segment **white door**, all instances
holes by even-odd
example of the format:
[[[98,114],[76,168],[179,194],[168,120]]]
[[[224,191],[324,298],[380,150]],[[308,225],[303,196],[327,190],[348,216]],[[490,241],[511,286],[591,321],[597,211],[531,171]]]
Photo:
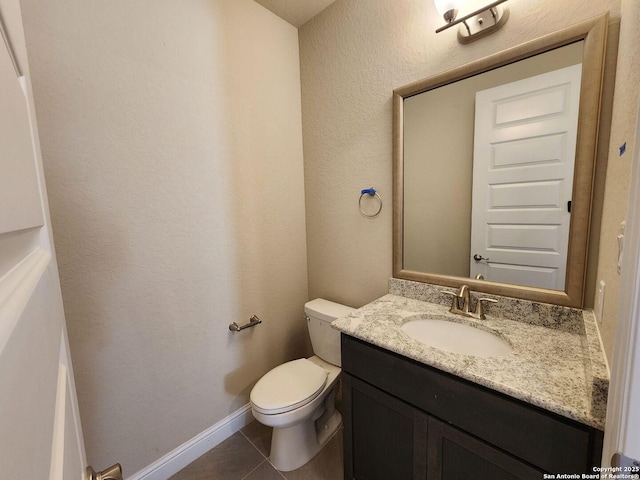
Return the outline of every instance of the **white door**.
[[[19,0],[0,0],[2,38],[0,42],[0,478],[8,480],[34,479],[41,480],[77,480],[85,478],[86,461],[69,354],[57,267],[53,245],[26,53]]]
[[[572,192],[581,74],[581,64],[569,67],[486,90],[477,92],[474,143],[471,247],[470,271],[472,278],[481,273],[486,280],[560,290],[564,291],[570,218],[569,203],[572,197]]]

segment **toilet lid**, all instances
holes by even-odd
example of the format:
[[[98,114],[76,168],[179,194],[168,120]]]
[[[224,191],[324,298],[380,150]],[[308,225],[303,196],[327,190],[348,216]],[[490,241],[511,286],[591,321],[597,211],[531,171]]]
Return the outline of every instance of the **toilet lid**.
[[[292,410],[309,402],[318,396],[326,384],[328,373],[325,369],[304,358],[285,363],[271,370],[260,379],[251,391],[250,398],[253,407],[259,412],[267,414],[276,414]]]

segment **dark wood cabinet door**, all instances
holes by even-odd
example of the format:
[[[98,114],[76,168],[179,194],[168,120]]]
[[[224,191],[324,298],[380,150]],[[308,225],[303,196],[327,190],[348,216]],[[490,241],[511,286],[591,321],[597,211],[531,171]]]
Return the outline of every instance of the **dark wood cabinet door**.
[[[345,479],[368,480],[426,480],[427,442],[428,416],[419,410],[345,373],[343,373],[343,390],[345,470]]]
[[[428,480],[540,480],[543,476],[543,472],[463,432],[436,419],[430,417],[428,421],[429,436],[428,441]]]

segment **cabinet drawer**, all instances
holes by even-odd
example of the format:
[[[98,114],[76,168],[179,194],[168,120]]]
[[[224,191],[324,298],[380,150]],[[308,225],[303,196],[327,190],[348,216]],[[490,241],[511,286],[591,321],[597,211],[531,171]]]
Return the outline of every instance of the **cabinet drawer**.
[[[342,333],[342,368],[347,372],[403,400],[428,413],[465,431],[550,473],[565,472],[593,472],[591,467],[600,462],[599,454],[593,454],[601,448],[602,433],[589,427],[430,367],[346,335]]]

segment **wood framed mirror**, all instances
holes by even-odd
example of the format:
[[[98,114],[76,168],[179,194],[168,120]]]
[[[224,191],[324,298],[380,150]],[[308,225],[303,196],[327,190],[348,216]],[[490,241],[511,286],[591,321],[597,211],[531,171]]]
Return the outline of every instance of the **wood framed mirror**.
[[[579,308],[583,306],[593,185],[608,18],[606,14],[393,91],[393,277],[453,287],[467,284],[475,291]],[[553,120],[562,112],[573,115],[567,122],[569,129],[560,131],[534,122]],[[578,75],[546,84],[548,76],[568,70]],[[561,175],[558,171],[562,155],[571,162]],[[540,109],[552,96],[559,106]],[[534,110],[526,119],[520,112]],[[517,138],[508,132],[519,132]]]

